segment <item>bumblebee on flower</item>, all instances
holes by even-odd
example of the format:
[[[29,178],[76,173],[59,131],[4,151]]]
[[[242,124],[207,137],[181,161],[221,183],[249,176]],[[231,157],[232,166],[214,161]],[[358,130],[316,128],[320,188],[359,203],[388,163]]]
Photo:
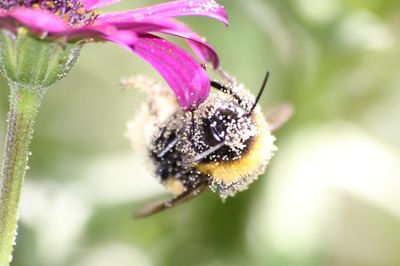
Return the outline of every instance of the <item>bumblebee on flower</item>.
[[[195,197],[208,188],[217,193],[222,200],[248,188],[264,171],[277,149],[273,132],[283,124],[290,116],[292,112],[291,104],[282,105],[274,111],[264,116],[258,103],[266,85],[269,74],[268,71],[257,97],[253,96],[243,84],[239,84],[230,77],[222,83],[214,80],[210,83],[216,90],[205,101],[194,108],[189,113],[182,110],[171,91],[162,85],[151,81],[142,76],[133,77],[123,80],[123,84],[144,89],[148,96],[148,101],[144,103],[134,119],[128,123],[126,136],[132,143],[135,150],[141,152],[140,157],[147,158],[153,175],[173,194],[172,198],[151,203],[138,211],[135,217],[145,217],[159,212]]]
[[[228,24],[227,15],[223,7],[212,0],[176,0],[142,8],[118,12],[100,13],[98,9],[114,3],[119,0],[4,0],[0,2],[0,71],[8,81],[10,89],[10,110],[1,184],[0,205],[0,265],[9,265],[15,236],[21,190],[26,172],[30,145],[36,116],[43,97],[47,89],[65,76],[76,62],[82,47],[87,43],[100,42],[111,42],[137,55],[154,67],[166,81],[176,96],[182,110],[189,110],[207,99],[210,89],[210,82],[206,71],[192,55],[182,48],[154,34],[159,33],[185,38],[189,46],[202,63],[211,62],[214,68],[218,68],[219,62],[217,53],[205,40],[175,18],[182,16],[202,16],[209,17]]]

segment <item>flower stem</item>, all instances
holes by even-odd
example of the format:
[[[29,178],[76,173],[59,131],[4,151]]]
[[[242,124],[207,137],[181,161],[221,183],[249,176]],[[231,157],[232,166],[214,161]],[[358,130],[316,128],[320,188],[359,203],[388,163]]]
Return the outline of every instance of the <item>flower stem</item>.
[[[19,209],[20,196],[24,179],[26,173],[29,154],[29,146],[31,142],[35,120],[45,89],[20,86],[15,83],[10,83],[10,110],[8,116],[8,125],[1,183],[0,206],[0,265],[9,265],[12,257],[13,246],[15,242]]]

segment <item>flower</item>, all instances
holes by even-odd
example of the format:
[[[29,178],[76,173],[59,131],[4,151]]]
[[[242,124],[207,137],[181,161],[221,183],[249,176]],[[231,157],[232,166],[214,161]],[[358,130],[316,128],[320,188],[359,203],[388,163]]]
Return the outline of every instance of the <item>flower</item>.
[[[206,16],[228,24],[227,15],[223,7],[218,4],[213,0],[181,0],[163,3],[143,8],[120,12],[100,13],[96,9],[120,1],[116,0],[4,0],[0,2],[0,30],[4,34],[4,29],[15,36],[1,37],[0,42],[4,51],[0,54],[2,61],[16,64],[11,58],[13,53],[7,54],[7,38],[12,40],[27,34],[36,38],[32,43],[36,45],[41,41],[48,43],[63,43],[73,55],[64,60],[63,70],[58,69],[52,72],[65,72],[51,78],[47,75],[47,81],[40,80],[38,73],[38,80],[47,84],[51,84],[64,75],[75,61],[78,52],[71,48],[79,48],[84,44],[88,42],[106,41],[115,43],[135,53],[148,62],[160,73],[173,90],[182,109],[188,110],[202,102],[207,98],[210,88],[210,83],[206,72],[196,60],[182,48],[160,37],[153,35],[153,33],[161,33],[185,38],[188,44],[201,61],[210,61],[215,69],[219,66],[219,59],[214,49],[202,38],[181,22],[176,20],[175,17],[184,16]],[[16,77],[6,62],[3,72],[12,81],[20,81],[22,77]],[[28,70],[21,80],[28,84],[32,78],[32,71]],[[17,50],[18,45],[12,46]],[[22,68],[19,64],[15,68]],[[21,27],[27,31],[21,31]]]

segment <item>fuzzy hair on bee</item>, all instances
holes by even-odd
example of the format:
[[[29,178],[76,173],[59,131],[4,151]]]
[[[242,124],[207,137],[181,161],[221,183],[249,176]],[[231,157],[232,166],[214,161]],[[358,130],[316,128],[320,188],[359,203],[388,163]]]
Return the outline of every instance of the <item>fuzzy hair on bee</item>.
[[[279,107],[266,118],[262,112],[258,102],[266,85],[269,75],[268,71],[256,98],[247,90],[243,84],[238,84],[233,78],[228,78],[228,82],[222,83],[211,81],[211,86],[215,89],[204,102],[192,110],[187,112],[181,110],[171,90],[142,76],[132,77],[124,81],[127,85],[144,89],[148,96],[148,101],[144,103],[134,119],[129,123],[126,135],[131,141],[136,149],[142,151],[144,156],[148,158],[154,175],[173,195],[171,199],[151,204],[141,209],[136,213],[136,217],[143,217],[151,215],[193,198],[203,191],[208,188],[217,193],[222,200],[244,190],[263,173],[277,149],[274,143],[276,139],[272,134],[274,130],[280,127],[290,116],[292,112],[291,106],[287,104]]]

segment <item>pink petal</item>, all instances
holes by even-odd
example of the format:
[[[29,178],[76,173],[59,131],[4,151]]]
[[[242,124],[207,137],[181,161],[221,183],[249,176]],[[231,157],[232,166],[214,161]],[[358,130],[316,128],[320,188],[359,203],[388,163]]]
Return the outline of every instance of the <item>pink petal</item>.
[[[122,22],[120,23],[135,21],[140,21],[146,18],[160,19],[181,16],[207,16],[221,21],[227,25],[228,23],[228,17],[223,7],[218,4],[213,0],[179,0],[159,4],[143,8],[122,12],[115,12],[102,14],[97,19],[98,21],[113,22]]]
[[[126,45],[131,45],[135,43],[138,39],[136,32],[127,30],[119,30],[115,32],[114,33],[106,35],[104,38],[104,40],[110,41]]]
[[[107,22],[103,21],[99,22],[96,21],[93,25],[94,26],[101,26],[99,27],[109,26],[114,27],[121,30],[133,30],[139,33],[156,32],[171,27],[171,23],[165,23],[158,20],[144,20],[146,21],[135,22],[137,21],[123,22],[119,23],[111,22]]]
[[[71,28],[65,31],[51,34],[48,36],[49,38],[66,37],[70,41],[88,40],[92,39],[96,41],[112,41],[118,43],[122,43],[128,45],[133,44],[137,39],[137,34],[135,30],[120,30],[113,26],[109,25],[95,26],[90,25],[77,28]]]
[[[0,25],[7,25],[7,28],[15,30],[19,25],[25,26],[31,30],[37,32],[57,32],[67,30],[68,28],[67,24],[60,18],[56,16],[50,12],[46,10],[39,9],[21,8],[16,8],[9,11],[0,13]]]
[[[162,28],[157,31],[159,32],[180,37],[187,39],[187,43],[198,57],[204,62],[212,62],[214,68],[218,68],[219,64],[219,58],[216,51],[211,45],[207,43],[205,39],[200,36],[183,23],[176,20],[171,20],[170,27]],[[164,21],[162,25],[166,26],[168,22]]]
[[[113,25],[119,29],[125,29],[134,30],[140,33],[156,32],[181,37],[187,39],[188,44],[199,58],[204,62],[211,62],[216,69],[219,65],[219,59],[217,54],[214,48],[209,44],[204,39],[194,32],[187,26],[183,23],[177,20],[173,19],[167,19],[159,20],[151,19],[147,19],[139,22],[135,21],[125,22],[109,22],[106,23],[102,22],[96,22],[96,25]]]
[[[124,46],[137,54],[143,59],[152,65],[163,77],[175,93],[178,101],[182,109],[188,111],[202,102],[208,97],[210,90],[210,84],[208,76],[206,72],[197,61],[181,48],[166,40],[149,34],[144,34],[139,36],[139,38],[134,45]]]
[[[82,5],[84,6],[85,10],[91,10],[102,7],[107,6],[120,1],[121,0],[81,0]]]
[[[68,27],[63,20],[56,16],[46,10],[22,8],[17,8],[10,11],[0,13],[0,28],[6,28],[13,31],[22,24],[27,27],[32,31],[39,33],[48,33],[47,37],[51,38],[66,37],[68,40],[77,41],[84,39],[104,40],[108,41],[112,39],[114,42],[118,42],[128,44],[128,45],[133,43],[138,39],[135,30],[119,30],[115,27],[111,25],[91,25],[75,28]]]

